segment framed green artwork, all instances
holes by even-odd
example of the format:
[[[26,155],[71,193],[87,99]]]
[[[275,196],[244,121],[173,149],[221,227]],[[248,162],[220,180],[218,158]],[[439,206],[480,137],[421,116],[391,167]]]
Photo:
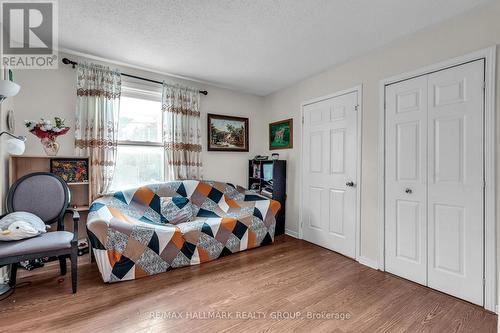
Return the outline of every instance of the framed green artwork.
[[[293,119],[288,119],[282,121],[274,122],[269,124],[269,149],[271,150],[282,149],[286,149],[293,148]]]

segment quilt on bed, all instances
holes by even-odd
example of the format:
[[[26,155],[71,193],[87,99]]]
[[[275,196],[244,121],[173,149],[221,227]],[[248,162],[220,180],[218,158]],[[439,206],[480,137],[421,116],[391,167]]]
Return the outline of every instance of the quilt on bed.
[[[230,184],[218,182],[187,180],[149,185],[129,190],[112,193],[99,198],[92,203],[87,221],[87,230],[94,255],[104,282],[114,282],[134,279],[167,271],[172,268],[198,264],[230,254],[274,242],[275,217],[280,207],[280,203],[249,192],[240,192]],[[171,225],[161,211],[161,200],[170,197],[187,197],[194,210],[194,219],[188,222]]]

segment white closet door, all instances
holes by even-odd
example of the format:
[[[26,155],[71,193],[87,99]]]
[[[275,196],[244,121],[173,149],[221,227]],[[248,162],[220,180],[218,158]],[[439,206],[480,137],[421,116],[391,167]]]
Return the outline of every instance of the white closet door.
[[[385,203],[385,259],[386,271],[390,272],[421,284],[426,284],[427,266],[427,228],[426,224],[427,178],[427,77],[423,76],[386,87],[386,163],[385,188],[386,194]]]
[[[483,101],[484,64],[482,60],[431,74],[428,79],[429,149],[428,184],[428,286],[483,306],[483,234],[484,230],[483,205],[484,200],[483,183],[484,178],[483,167]]]
[[[304,106],[303,149],[303,185],[302,230],[304,239],[311,242],[353,258],[355,257],[356,214],[357,158],[357,114],[356,107],[358,98],[357,91]]]

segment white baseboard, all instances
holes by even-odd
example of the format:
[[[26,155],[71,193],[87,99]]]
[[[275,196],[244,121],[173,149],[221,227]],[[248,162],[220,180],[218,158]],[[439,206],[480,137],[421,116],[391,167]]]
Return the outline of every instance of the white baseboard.
[[[285,229],[285,234],[297,239],[299,239],[299,235],[298,232],[288,229]]]
[[[377,270],[379,269],[379,265],[377,261],[361,256],[359,256],[357,261],[361,264],[362,264],[369,267]]]

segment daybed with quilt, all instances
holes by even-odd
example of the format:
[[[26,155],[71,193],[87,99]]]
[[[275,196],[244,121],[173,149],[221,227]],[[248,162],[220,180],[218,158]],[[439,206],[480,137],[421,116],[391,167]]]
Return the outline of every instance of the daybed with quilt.
[[[280,203],[249,192],[239,192],[232,184],[204,181],[187,180],[155,184],[113,193],[100,197],[92,203],[87,221],[87,229],[93,252],[104,282],[114,282],[134,279],[167,271],[172,268],[198,264],[230,254],[274,242],[275,217],[280,207]],[[180,216],[187,212],[193,217],[187,222],[174,221],[176,213]]]

